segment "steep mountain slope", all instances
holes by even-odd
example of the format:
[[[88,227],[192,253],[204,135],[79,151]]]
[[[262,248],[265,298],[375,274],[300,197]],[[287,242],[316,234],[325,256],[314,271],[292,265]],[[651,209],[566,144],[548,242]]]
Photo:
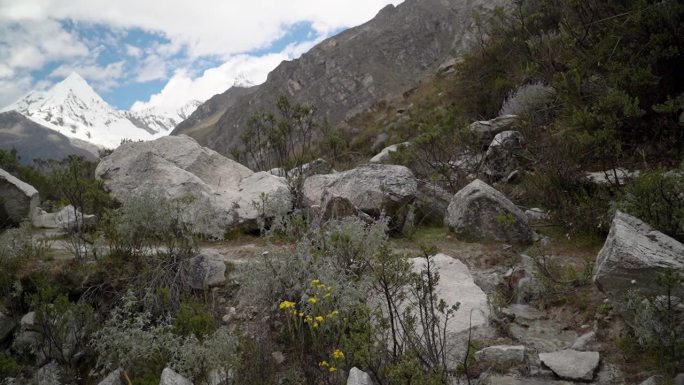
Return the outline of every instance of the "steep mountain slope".
[[[47,91],[32,91],[16,102],[4,108],[0,112],[16,111],[41,125],[56,131],[65,136],[85,141],[100,146],[111,148],[117,147],[122,139],[139,140],[149,140],[167,134],[180,121],[189,115],[199,103],[194,101],[180,112],[161,112],[154,110],[135,112],[118,111],[105,102],[78,73],[73,73]]]
[[[71,154],[85,157],[90,160],[97,158],[98,152],[97,146],[77,139],[69,138],[51,129],[38,124],[15,111],[0,113],[0,149],[9,150],[15,149],[20,159],[21,163],[26,164],[32,163],[35,158],[61,160]]]
[[[209,105],[203,106],[187,120],[177,126],[172,134],[189,134],[205,145],[224,153],[239,144],[239,135],[251,115],[258,111],[273,110],[278,96],[285,95],[298,102],[312,103],[331,124],[337,125],[380,101],[396,98],[415,86],[428,74],[433,73],[438,66],[450,58],[459,56],[475,41],[475,34],[470,28],[474,22],[473,14],[491,12],[496,6],[507,4],[508,0],[408,0],[399,6],[386,6],[373,20],[324,41],[298,59],[281,63],[268,77],[265,83],[238,94],[235,88],[228,90]]]

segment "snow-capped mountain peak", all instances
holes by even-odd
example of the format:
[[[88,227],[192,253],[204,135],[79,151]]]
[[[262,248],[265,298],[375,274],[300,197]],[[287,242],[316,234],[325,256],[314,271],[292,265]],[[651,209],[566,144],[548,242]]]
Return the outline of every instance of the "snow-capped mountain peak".
[[[106,148],[116,148],[124,139],[137,140],[150,140],[170,133],[176,125],[196,109],[200,102],[193,101],[179,111],[173,112],[164,112],[153,110],[134,112],[116,110],[103,100],[78,73],[74,72],[46,91],[32,91],[16,102],[4,108],[0,112],[17,111],[37,123],[59,132],[69,137],[87,141]]]

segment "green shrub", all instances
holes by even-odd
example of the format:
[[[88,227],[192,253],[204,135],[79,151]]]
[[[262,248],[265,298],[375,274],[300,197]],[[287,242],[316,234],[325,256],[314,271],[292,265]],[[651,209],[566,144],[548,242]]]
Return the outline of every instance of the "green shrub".
[[[626,306],[628,322],[635,340],[647,356],[654,357],[653,361],[658,363],[656,368],[664,373],[673,375],[683,368],[682,364],[684,357],[684,324],[681,320],[684,316],[680,308],[682,300],[673,294],[681,286],[684,280],[680,272],[674,269],[669,269],[657,278],[657,282],[660,287],[661,291],[655,295],[646,295],[634,290],[629,291],[626,295]]]
[[[73,303],[63,294],[59,293],[51,287],[47,286],[38,287],[38,292],[32,295],[30,299],[33,308],[36,314],[36,324],[41,332],[40,337],[33,349],[42,352],[43,356],[55,360],[65,366],[75,368],[80,359],[89,357],[88,350],[90,337],[97,327],[93,308],[88,304],[83,302]]]
[[[180,303],[180,306],[173,324],[173,332],[182,336],[194,336],[198,339],[202,340],[215,329],[215,322],[213,316],[200,304],[196,302],[187,300]]]
[[[3,352],[0,352],[0,378],[5,379],[3,378],[13,377],[17,376],[21,371],[21,367],[16,361],[13,357]]]
[[[17,275],[22,263],[30,259],[44,257],[50,246],[49,242],[40,240],[34,240],[32,234],[32,230],[29,223],[23,223],[20,227],[9,229],[0,235],[0,298],[11,291],[17,280]]]
[[[194,334],[184,335],[174,333],[174,319],[167,317],[153,317],[151,313],[144,311],[141,302],[131,294],[123,298],[122,304],[114,310],[102,329],[94,333],[91,343],[98,355],[97,366],[103,369],[110,370],[120,367],[127,371],[132,380],[158,375],[166,365],[195,382],[206,380],[211,370],[216,370],[227,373],[236,365],[238,358],[238,341],[224,328],[219,328],[199,340]]]
[[[648,223],[659,230],[679,240],[684,242],[684,165],[678,170],[666,173],[661,170],[641,173],[635,180],[628,184],[618,205],[620,209]]]

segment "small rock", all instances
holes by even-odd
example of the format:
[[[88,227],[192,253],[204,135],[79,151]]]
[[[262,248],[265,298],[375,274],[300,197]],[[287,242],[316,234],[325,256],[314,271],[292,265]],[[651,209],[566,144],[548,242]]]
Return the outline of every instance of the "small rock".
[[[582,351],[587,350],[588,345],[595,343],[597,338],[595,331],[591,331],[581,336],[575,341],[571,347],[572,350]]]
[[[33,385],[61,385],[61,374],[62,370],[56,362],[52,361],[39,369],[34,373],[31,379],[30,383]]]
[[[549,215],[547,212],[540,208],[532,208],[525,211],[525,215],[527,216],[530,221],[542,221],[547,220],[549,219]]]
[[[371,163],[389,163],[391,160],[391,154],[406,147],[410,146],[410,142],[404,142],[402,143],[394,144],[384,148],[383,150],[374,156],[368,161]]]
[[[189,281],[191,288],[199,290],[205,290],[212,286],[223,284],[226,279],[225,274],[226,266],[222,256],[217,252],[209,250],[205,250],[198,255],[189,260]]]
[[[660,376],[652,376],[647,379],[641,382],[639,385],[657,385],[660,378]]]
[[[272,352],[271,355],[273,359],[277,365],[281,365],[285,362],[286,358],[284,354],[280,351],[274,351],[276,352]]]
[[[496,346],[491,346],[483,349],[475,353],[475,357],[477,361],[487,362],[499,367],[508,367],[524,363],[526,350],[524,346],[520,345],[513,346],[509,345],[498,345]]]
[[[159,385],[193,385],[191,381],[167,367],[163,370],[160,381]]]
[[[502,313],[510,316],[518,323],[523,324],[523,325],[532,321],[542,319],[544,316],[544,314],[535,308],[531,306],[523,304],[512,304],[502,309]]]
[[[25,328],[29,329],[35,325],[36,312],[30,312],[28,313],[21,317],[20,324],[23,328]]]
[[[373,385],[373,381],[369,375],[363,371],[355,367],[350,370],[346,385]]]
[[[594,378],[594,374],[599,365],[600,357],[599,352],[580,352],[568,349],[551,353],[540,353],[539,357],[542,363],[548,367],[557,375],[562,379],[590,381]]]
[[[471,123],[469,128],[472,133],[479,137],[483,144],[486,145],[493,139],[495,135],[505,130],[513,125],[519,118],[515,115],[505,115],[486,121],[478,121]]]
[[[100,381],[98,385],[122,385],[124,384],[122,380],[121,381],[121,376],[123,371],[122,369],[118,369],[112,372],[101,381]]]

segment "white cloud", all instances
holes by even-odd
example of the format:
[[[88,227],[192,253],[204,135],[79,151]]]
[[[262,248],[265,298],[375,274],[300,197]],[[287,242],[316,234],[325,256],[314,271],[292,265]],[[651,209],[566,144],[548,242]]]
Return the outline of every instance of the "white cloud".
[[[127,55],[132,57],[136,57],[136,58],[141,56],[143,52],[141,48],[129,44],[125,44],[125,47]]]
[[[20,23],[8,22],[2,18],[0,12],[0,62],[3,62],[13,70],[30,69],[38,69],[47,63],[59,60],[69,59],[86,56],[89,52],[87,46],[76,37],[63,29],[59,23],[53,20],[35,21],[28,21]]]
[[[106,91],[111,89],[117,85],[117,80],[122,78],[124,71],[125,61],[119,61],[102,66],[95,64],[78,65],[66,64],[61,65],[54,69],[49,75],[50,78],[56,78],[60,79],[65,77],[75,71],[97,89],[102,91]]]
[[[123,83],[152,81],[166,78],[173,73],[165,87],[146,101],[135,102],[134,108],[150,107],[173,108],[193,99],[205,100],[215,94],[223,92],[236,82],[257,84],[264,81],[267,74],[283,60],[297,57],[334,31],[366,22],[386,4],[397,4],[404,0],[255,0],[248,2],[241,0],[168,0],[162,1],[116,0],[34,0],[0,1],[0,107],[13,101],[27,91],[50,84],[58,77],[77,71],[98,90],[109,90]],[[282,52],[256,56],[248,53],[268,48],[272,43],[285,36],[294,24],[309,22],[315,32],[306,37],[307,41],[290,44]],[[125,41],[126,35],[132,27],[165,38],[166,42]],[[79,33],[79,26],[104,26],[104,34]],[[34,78],[35,72],[55,63],[59,65],[45,78]],[[113,49],[121,56],[113,63],[101,62]],[[197,73],[218,60],[224,64]]]
[[[397,4],[402,0],[255,0],[248,2],[241,0],[168,0],[163,2],[131,0],[69,0],[21,0],[0,5],[0,17],[18,21],[31,20],[65,19],[93,23],[103,23],[114,27],[135,28],[158,32],[169,38],[175,47],[186,46],[192,57],[207,55],[232,55],[266,47],[285,33],[288,27],[298,22],[310,22],[319,34],[326,34],[336,29],[357,25],[372,18],[381,7],[389,3]]]
[[[150,55],[143,60],[140,66],[136,72],[136,81],[141,82],[146,82],[154,80],[162,79],[166,78],[167,72],[167,66],[164,58],[156,55]]]
[[[164,110],[175,110],[184,105],[191,100],[205,100],[216,94],[221,93],[237,83],[242,84],[248,83],[259,84],[265,81],[267,74],[281,62],[288,58],[283,54],[271,54],[262,56],[236,55],[218,67],[207,69],[200,76],[193,78],[186,69],[179,70],[172,76],[164,88],[158,93],[151,96],[147,102],[139,101],[134,103],[130,110],[138,111],[148,108],[158,108]]]

